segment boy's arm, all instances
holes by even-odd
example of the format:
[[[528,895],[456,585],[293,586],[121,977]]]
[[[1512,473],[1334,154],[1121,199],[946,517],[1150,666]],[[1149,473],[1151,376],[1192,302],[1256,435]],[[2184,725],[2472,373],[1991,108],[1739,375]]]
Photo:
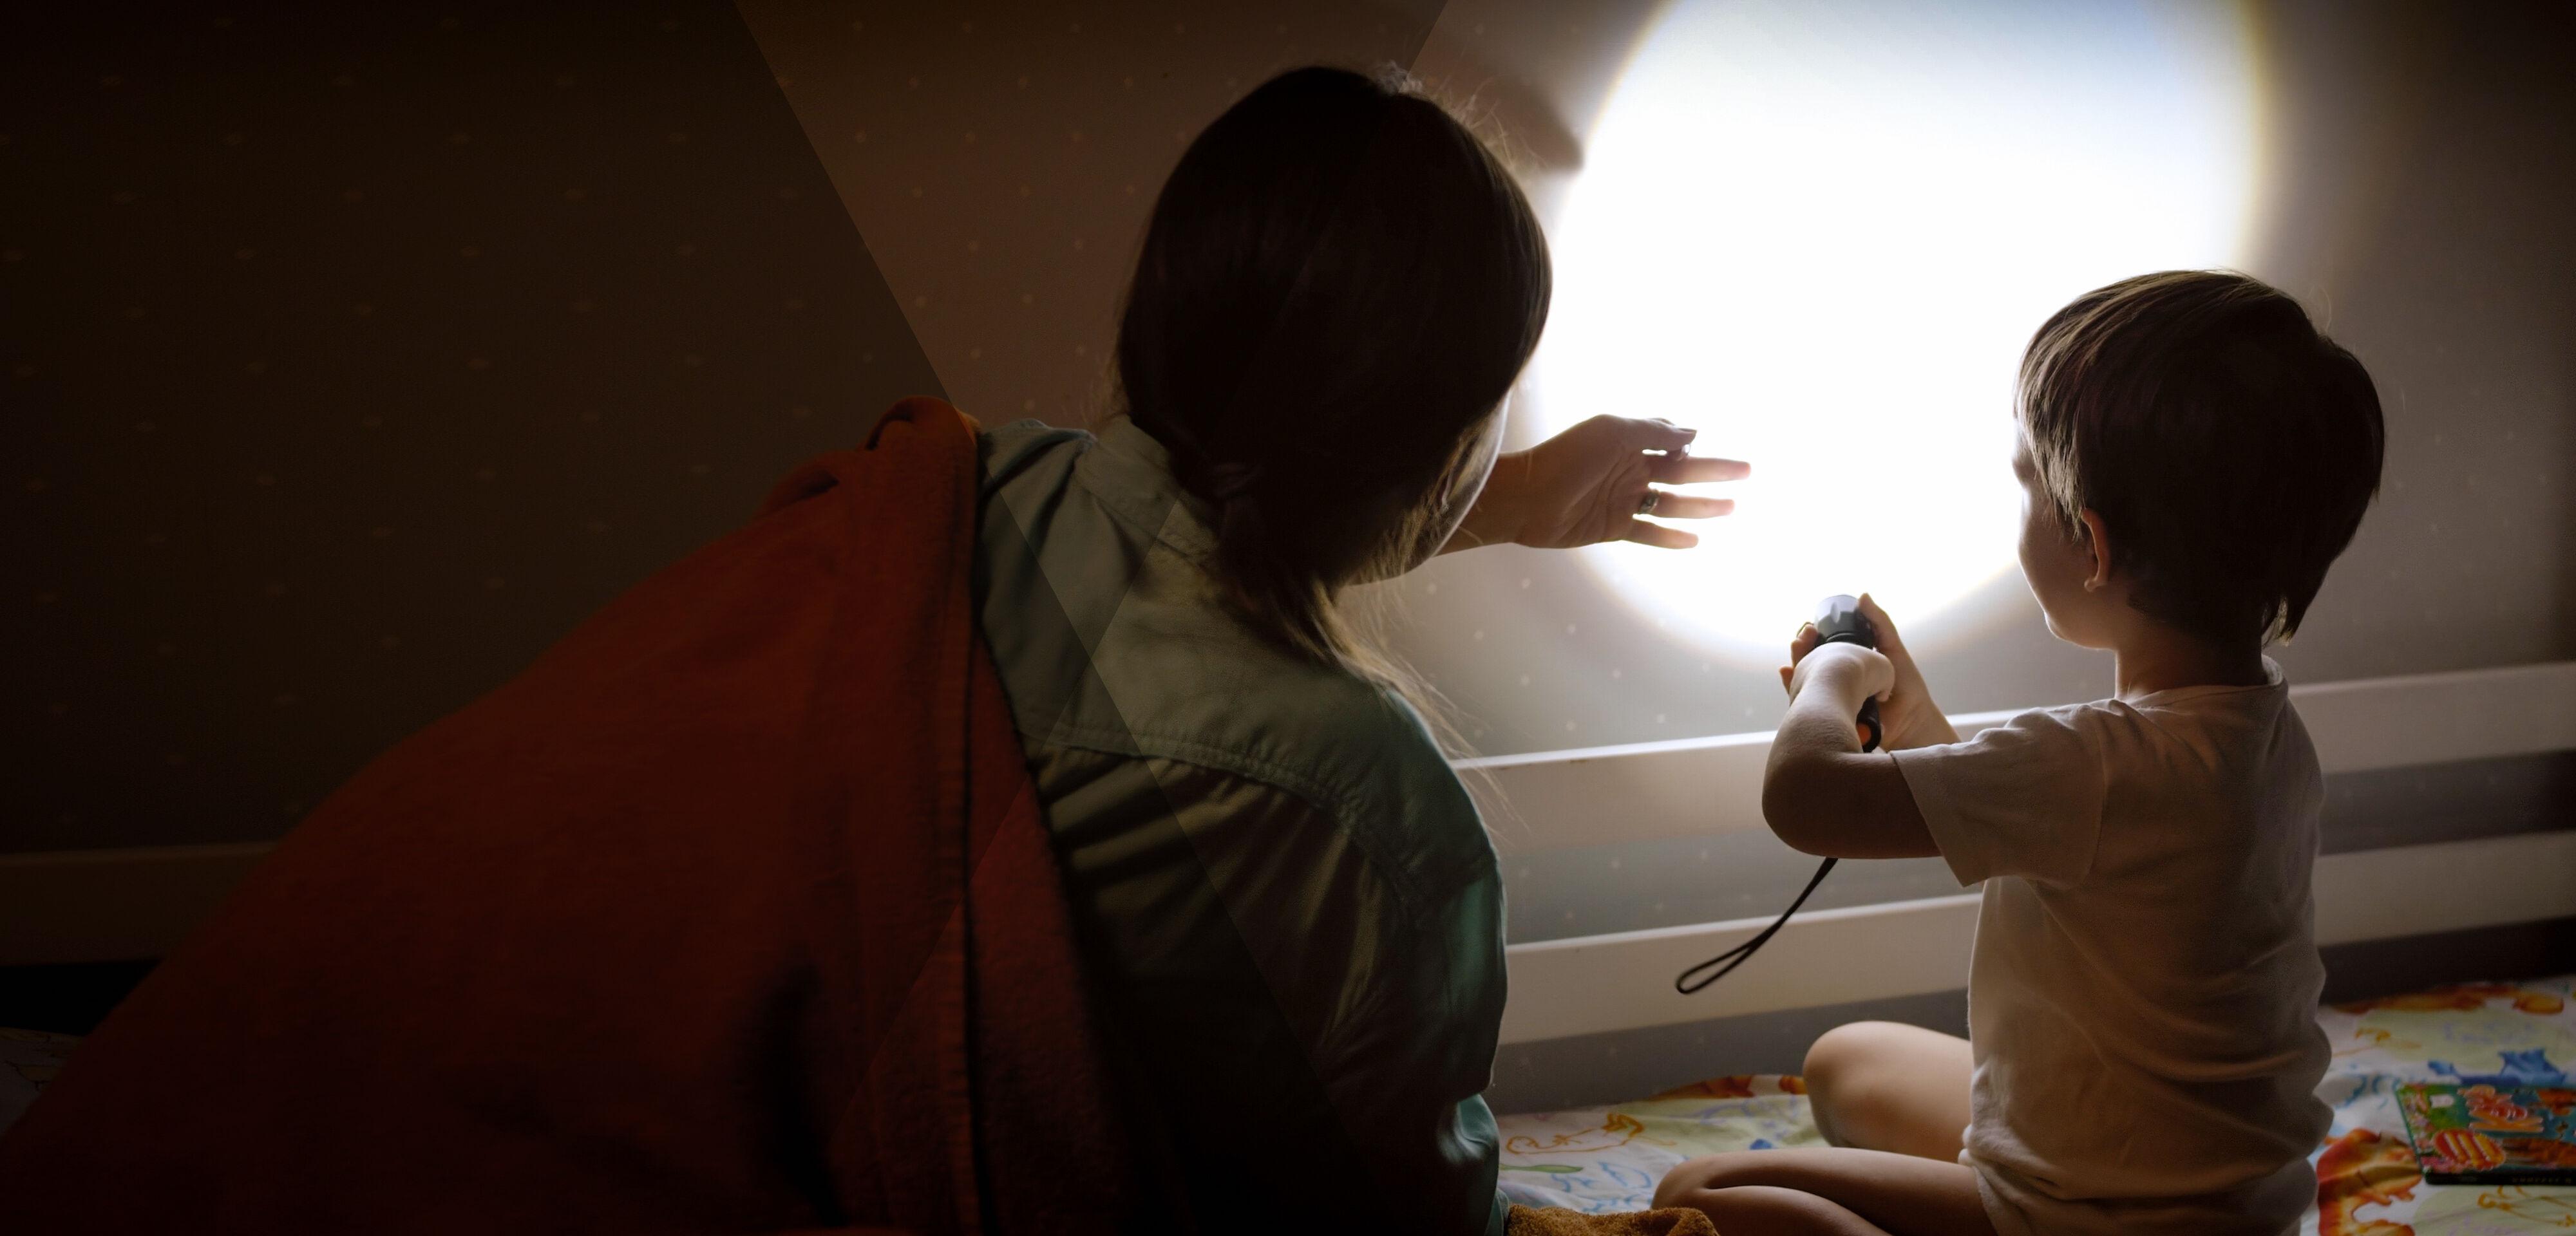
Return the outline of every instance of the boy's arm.
[[[1792,847],[1813,855],[1849,858],[1927,857],[1940,854],[1894,758],[1884,751],[1863,754],[1854,721],[1862,702],[1895,686],[1896,669],[1886,656],[1850,643],[1815,648],[1800,659],[1790,683],[1793,700],[1773,743],[1764,779],[1763,813],[1776,835]]]

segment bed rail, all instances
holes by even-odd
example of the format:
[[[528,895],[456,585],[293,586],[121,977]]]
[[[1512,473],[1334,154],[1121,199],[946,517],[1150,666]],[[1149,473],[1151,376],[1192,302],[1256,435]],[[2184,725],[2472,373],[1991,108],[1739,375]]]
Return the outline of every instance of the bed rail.
[[[1506,949],[1509,993],[1500,1041],[1511,1043],[1958,989],[1966,986],[1979,895],[1972,894],[1811,912],[1794,917],[1760,952],[1724,981],[1690,997],[1676,994],[1672,978],[1684,969],[1743,941],[1770,924],[1769,917],[1522,944]],[[2328,855],[2319,860],[2314,881],[2319,942],[2328,945],[2576,916],[2576,830]]]
[[[1772,734],[1759,732],[1458,761],[1484,813],[1499,850],[1506,855],[1763,829],[1759,790]],[[2576,662],[2553,663],[2292,686],[2291,694],[2329,774],[2576,749]],[[1962,738],[2007,720],[2021,709],[1952,716]]]

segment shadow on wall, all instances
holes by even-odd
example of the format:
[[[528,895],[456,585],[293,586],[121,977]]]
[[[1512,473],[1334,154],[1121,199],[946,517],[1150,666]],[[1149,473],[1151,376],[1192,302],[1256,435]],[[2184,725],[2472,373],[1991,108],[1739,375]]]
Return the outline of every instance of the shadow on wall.
[[[315,6],[143,21],[73,7],[16,13],[1,32],[0,344],[13,439],[1,617],[15,668],[6,708],[1,851],[273,838],[375,752],[507,678],[592,610],[653,570],[742,522],[795,461],[849,443],[895,397],[941,390],[752,40],[730,5]]]

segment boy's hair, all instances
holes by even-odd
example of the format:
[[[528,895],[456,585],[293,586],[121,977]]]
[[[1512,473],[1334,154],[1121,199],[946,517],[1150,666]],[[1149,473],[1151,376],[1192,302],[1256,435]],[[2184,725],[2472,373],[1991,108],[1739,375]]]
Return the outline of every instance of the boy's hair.
[[[2349,352],[2318,332],[2293,298],[2253,278],[2225,271],[2169,271],[2130,278],[2083,295],[2058,312],[2034,335],[2021,368],[2016,410],[2040,488],[2067,529],[2089,507],[2113,534],[2114,569],[2132,575],[2134,607],[2183,630],[2215,640],[2288,638],[2296,632],[2331,563],[2348,544],[2379,485],[2384,449],[2382,411],[2371,377]]]

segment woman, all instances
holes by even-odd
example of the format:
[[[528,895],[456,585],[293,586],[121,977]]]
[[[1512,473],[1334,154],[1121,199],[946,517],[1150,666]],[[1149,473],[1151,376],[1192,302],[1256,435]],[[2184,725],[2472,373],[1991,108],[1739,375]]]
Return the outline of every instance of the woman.
[[[1441,550],[1500,542],[1562,547],[1622,538],[1680,548],[1696,538],[1633,517],[1723,515],[1728,502],[1651,491],[1648,485],[1741,477],[1743,464],[1682,457],[1691,433],[1659,422],[1598,418],[1496,466],[1501,404],[1540,336],[1550,292],[1540,228],[1506,170],[1450,115],[1404,88],[1342,71],[1308,68],[1264,84],[1199,136],[1162,190],[1128,296],[1116,355],[1125,408],[1098,437],[1024,421],[986,435],[979,610],[1113,1024],[1141,1061],[1196,1212],[1230,1229],[1347,1230],[1363,1214],[1410,1233],[1501,1232],[1494,1123],[1483,1102],[1504,1000],[1500,877],[1476,811],[1387,664],[1353,636],[1334,606],[1343,587],[1407,571]]]

